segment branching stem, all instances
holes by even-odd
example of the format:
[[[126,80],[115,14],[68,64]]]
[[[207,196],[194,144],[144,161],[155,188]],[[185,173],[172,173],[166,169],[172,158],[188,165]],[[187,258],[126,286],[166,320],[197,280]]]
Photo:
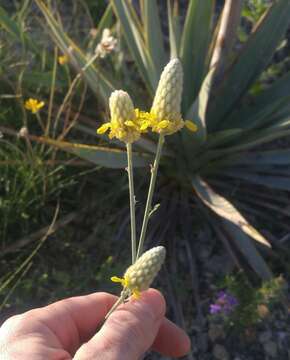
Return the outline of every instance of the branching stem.
[[[156,151],[156,155],[153,166],[151,170],[151,175],[150,182],[147,199],[144,215],[140,238],[139,241],[138,249],[137,254],[137,259],[142,255],[144,242],[146,235],[147,227],[150,216],[150,214],[152,210],[152,200],[154,192],[156,181],[158,170],[160,160],[162,149],[165,139],[164,135],[160,134],[157,149]]]
[[[135,208],[135,199],[134,188],[133,171],[132,150],[132,144],[128,142],[127,146],[127,150],[128,168],[127,168],[129,183],[129,189],[130,207],[131,229],[131,239],[132,261],[132,265],[136,260],[136,253],[137,249],[136,238],[136,229]]]

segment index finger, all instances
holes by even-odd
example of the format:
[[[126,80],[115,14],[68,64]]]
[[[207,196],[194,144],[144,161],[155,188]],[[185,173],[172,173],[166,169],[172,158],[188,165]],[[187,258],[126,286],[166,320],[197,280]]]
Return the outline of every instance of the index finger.
[[[117,299],[117,297],[107,293],[99,292],[88,295],[69,298],[65,299],[49,305],[43,308],[33,310],[30,312],[34,319],[40,321],[48,327],[59,339],[64,349],[72,353],[76,351],[81,344],[89,339],[96,333],[98,325],[103,321],[105,316]]]

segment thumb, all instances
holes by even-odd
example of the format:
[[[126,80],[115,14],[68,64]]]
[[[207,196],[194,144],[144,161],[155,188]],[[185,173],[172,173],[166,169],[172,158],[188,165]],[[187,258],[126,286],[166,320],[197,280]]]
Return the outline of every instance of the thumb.
[[[102,359],[103,360],[135,360],[139,359],[141,355],[149,349],[153,343],[157,334],[165,313],[165,301],[162,295],[157,290],[151,289],[142,293],[141,299],[129,302],[119,307],[107,320],[99,332],[78,350],[74,358],[76,360]]]

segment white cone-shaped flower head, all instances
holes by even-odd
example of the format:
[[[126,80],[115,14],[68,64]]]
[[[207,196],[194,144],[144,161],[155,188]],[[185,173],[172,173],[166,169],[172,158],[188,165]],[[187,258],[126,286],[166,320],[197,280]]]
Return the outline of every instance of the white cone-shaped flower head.
[[[161,75],[152,106],[151,113],[154,117],[156,122],[152,128],[152,131],[161,132],[167,135],[175,132],[182,128],[184,124],[181,114],[181,101],[183,85],[183,72],[181,63],[179,59],[172,59],[165,67]]]
[[[148,289],[161,268],[166,256],[166,251],[165,247],[161,246],[157,246],[147,251],[132,265],[127,269],[122,280],[116,277],[111,278],[113,281],[122,283],[125,289],[129,289],[137,299],[140,295],[140,291],[141,292]]]
[[[115,137],[120,140],[126,143],[131,143],[139,139],[140,135],[139,125],[138,125],[135,112],[133,103],[128,93],[122,90],[115,90],[111,95],[109,101],[109,105],[111,117],[111,121],[103,125],[97,130],[100,135],[110,129],[109,137],[111,138]]]

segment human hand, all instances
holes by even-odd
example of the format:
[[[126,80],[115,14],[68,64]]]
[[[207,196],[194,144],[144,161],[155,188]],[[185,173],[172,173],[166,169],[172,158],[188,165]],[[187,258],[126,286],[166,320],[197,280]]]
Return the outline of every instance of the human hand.
[[[136,360],[151,347],[162,354],[171,357],[177,357],[185,355],[190,350],[190,341],[186,334],[169,320],[164,317],[165,311],[165,301],[163,297],[157,290],[150,289],[143,293],[140,300],[132,301],[120,306],[106,321],[100,330],[96,333],[98,327],[104,319],[106,314],[118,298],[108,293],[95,293],[90,295],[70,298],[62,300],[42,308],[34,309],[22,314],[11,317],[0,327],[0,360],[67,360],[71,359],[80,360]]]

